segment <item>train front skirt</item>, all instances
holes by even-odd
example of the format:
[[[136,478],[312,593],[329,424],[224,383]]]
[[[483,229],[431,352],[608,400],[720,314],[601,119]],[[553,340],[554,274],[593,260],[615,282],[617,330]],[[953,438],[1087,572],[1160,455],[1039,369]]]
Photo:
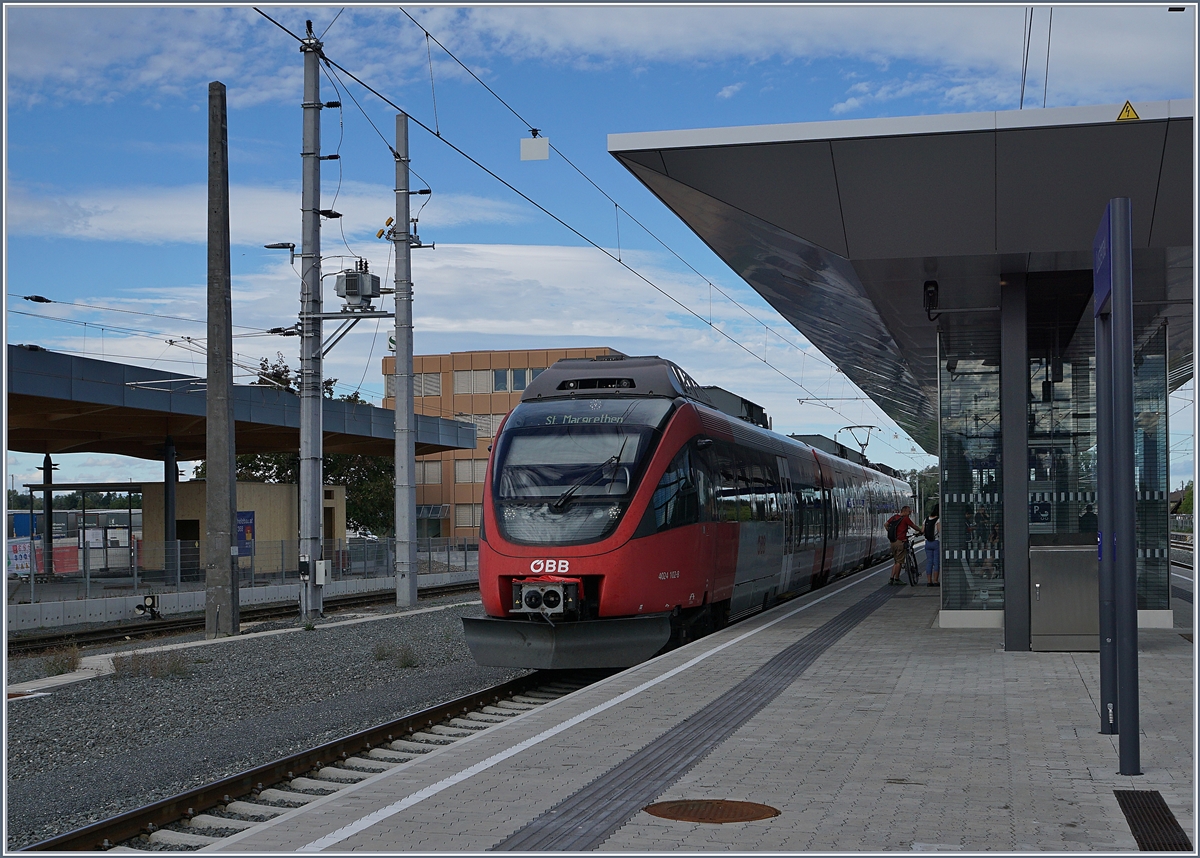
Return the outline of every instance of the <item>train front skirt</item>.
[[[632,666],[651,658],[667,644],[671,633],[669,613],[647,616],[556,623],[482,618],[463,618],[465,638],[473,657],[479,665],[544,669],[611,668]]]

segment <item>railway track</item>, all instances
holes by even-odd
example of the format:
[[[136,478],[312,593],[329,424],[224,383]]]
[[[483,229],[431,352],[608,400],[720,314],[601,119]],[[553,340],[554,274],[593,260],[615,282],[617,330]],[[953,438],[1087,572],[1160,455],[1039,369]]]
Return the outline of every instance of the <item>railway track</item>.
[[[187,632],[204,628],[205,619],[202,613],[185,617],[154,620],[146,619],[92,629],[10,637],[7,642],[7,654],[39,652],[73,644],[83,645],[119,642],[127,639]],[[391,590],[371,594],[362,594],[326,599],[324,605],[327,610],[333,610],[394,602],[395,596]],[[274,605],[243,608],[240,613],[242,621],[247,622],[295,616],[297,612],[296,604],[282,603]],[[421,589],[420,594],[425,597],[477,590],[477,583],[470,583]]]
[[[252,826],[481,731],[587,686],[610,673],[603,671],[541,671],[471,694],[272,762],[29,846],[20,851],[91,851],[115,849],[122,851],[192,850],[212,844]]]

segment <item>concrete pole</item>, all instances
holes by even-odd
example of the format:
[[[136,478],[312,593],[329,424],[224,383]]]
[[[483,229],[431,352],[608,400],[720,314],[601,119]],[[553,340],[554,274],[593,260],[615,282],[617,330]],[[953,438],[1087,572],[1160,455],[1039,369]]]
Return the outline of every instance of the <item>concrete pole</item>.
[[[400,112],[396,118],[395,170],[396,220],[392,230],[396,260],[395,289],[395,478],[395,518],[396,550],[394,555],[397,606],[411,606],[417,603],[417,546],[415,536],[416,523],[414,394],[413,387],[413,349],[411,255],[409,232],[409,189],[408,116]]]
[[[239,601],[235,533],[236,509],[236,472],[233,403],[231,293],[226,85],[216,81],[209,83],[208,268],[207,301],[206,500],[205,566],[206,570],[206,635],[208,639],[239,634]]]
[[[301,327],[299,521],[299,553],[310,558],[310,572],[306,596],[307,620],[322,614],[322,588],[317,584],[316,561],[322,558],[323,475],[322,470],[322,322],[316,315],[322,312],[320,236],[320,127],[319,62],[322,44],[314,35],[309,21],[307,35],[301,45],[304,61],[302,176]]]
[[[1121,722],[1119,736],[1120,775],[1141,775],[1138,701],[1136,537],[1134,428],[1132,270],[1131,209],[1129,198],[1116,198],[1110,201],[1112,249],[1112,339],[1114,532],[1116,641],[1118,674],[1118,706]]]
[[[1096,362],[1095,388],[1097,441],[1097,486],[1099,617],[1100,649],[1100,734],[1115,734],[1119,732],[1118,685],[1113,537],[1114,530],[1113,447],[1112,331],[1110,313],[1104,312],[1095,316]]]

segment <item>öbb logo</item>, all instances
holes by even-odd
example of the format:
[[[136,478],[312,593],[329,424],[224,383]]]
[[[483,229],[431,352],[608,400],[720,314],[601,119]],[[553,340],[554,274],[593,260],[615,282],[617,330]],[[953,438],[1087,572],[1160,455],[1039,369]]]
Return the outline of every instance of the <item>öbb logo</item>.
[[[566,574],[569,570],[569,560],[538,559],[530,562],[530,571],[535,574]]]

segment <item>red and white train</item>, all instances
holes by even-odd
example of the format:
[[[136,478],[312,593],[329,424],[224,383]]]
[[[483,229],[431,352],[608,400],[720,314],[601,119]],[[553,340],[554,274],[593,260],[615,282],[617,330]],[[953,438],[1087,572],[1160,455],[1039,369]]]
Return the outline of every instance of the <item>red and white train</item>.
[[[712,407],[708,395],[678,366],[660,357],[610,357],[560,360],[531,383],[495,438],[487,473],[480,541],[480,589],[487,618],[464,619],[466,641],[479,664],[540,669],[629,666],[652,657],[670,643],[683,643],[887,556],[886,520],[912,497],[908,483],[734,418]]]

